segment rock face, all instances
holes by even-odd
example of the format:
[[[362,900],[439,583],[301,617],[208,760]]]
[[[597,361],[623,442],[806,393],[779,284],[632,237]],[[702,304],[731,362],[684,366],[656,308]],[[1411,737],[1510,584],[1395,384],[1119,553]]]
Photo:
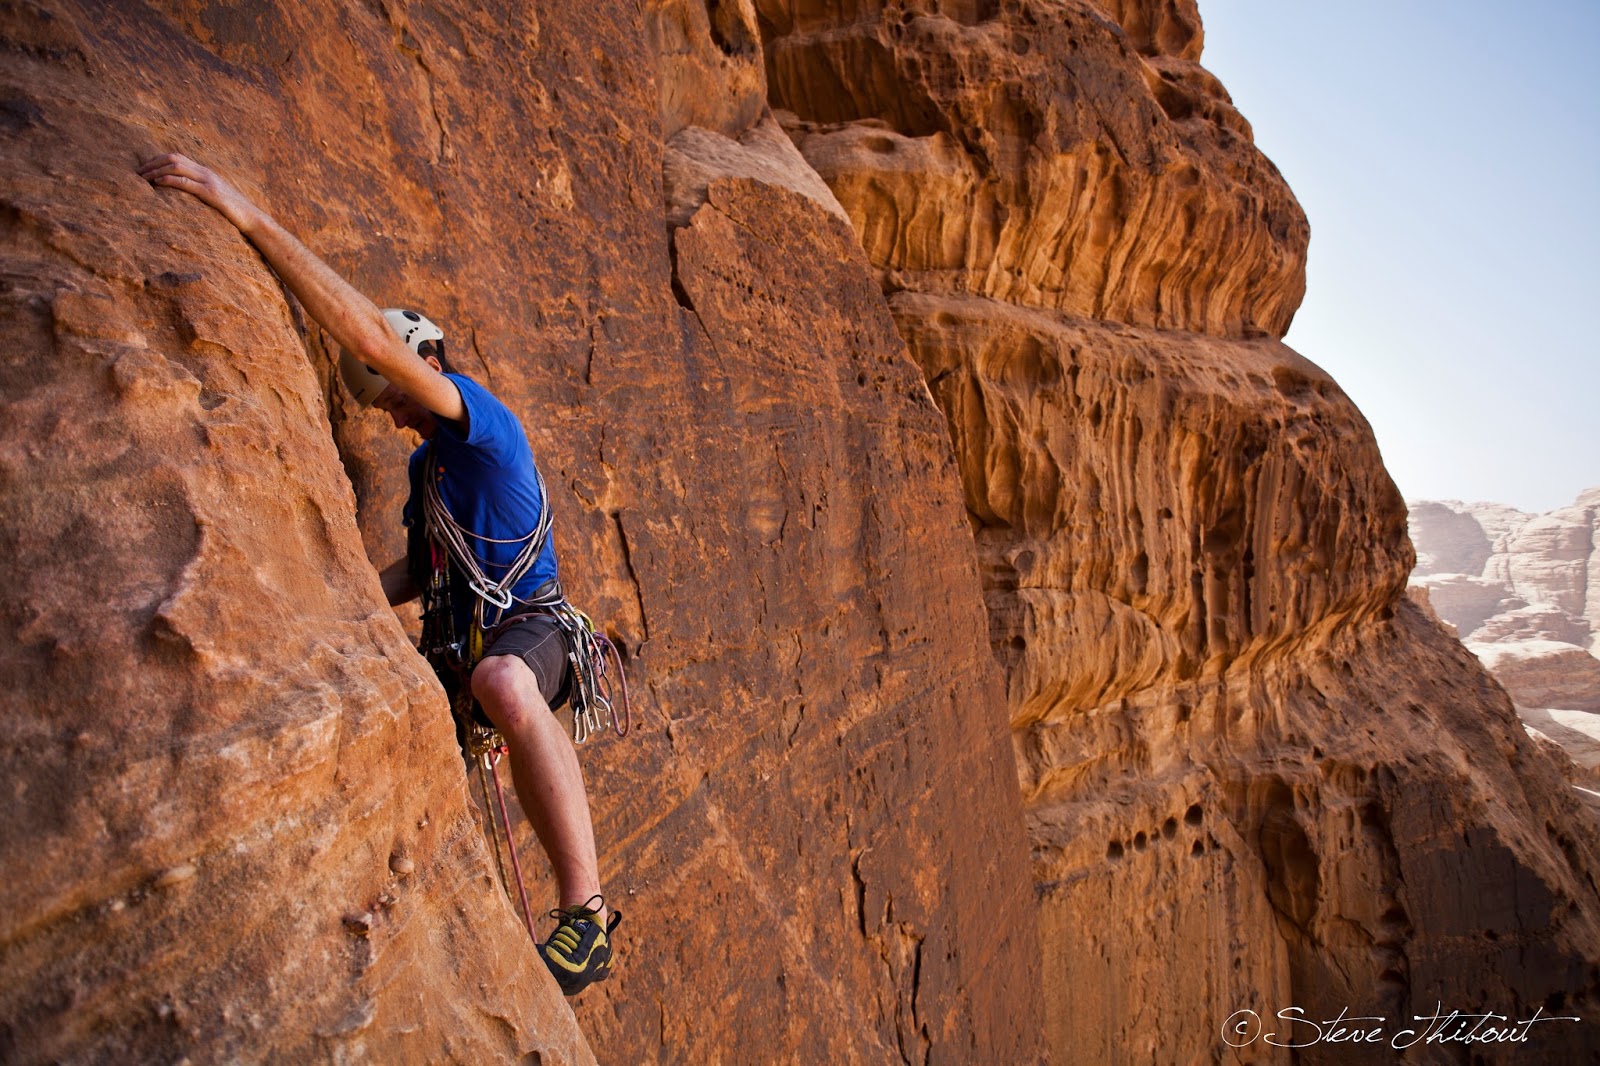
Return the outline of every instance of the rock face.
[[[836,202],[765,115],[751,10],[614,4],[27,4],[0,15],[5,358],[0,365],[0,485],[6,517],[4,762],[10,795],[0,825],[7,893],[0,915],[0,1059],[46,1061],[587,1061],[924,1060],[1039,1057],[1038,941],[1002,683],[987,648],[978,577],[947,433]],[[608,893],[625,915],[617,975],[568,1007],[539,965],[492,873],[440,690],[383,603],[373,567],[397,557],[405,443],[331,385],[331,352],[243,239],[201,203],[137,179],[140,159],[179,148],[225,171],[379,303],[421,306],[450,332],[453,358],[522,415],[551,486],[568,587],[628,650],[636,734],[584,747]],[[554,890],[523,833],[535,905],[553,906]]]
[[[1126,33],[1093,3],[965,2],[820,5],[759,0],[770,96],[806,157],[839,195],[887,289],[972,295],[1134,325],[1202,331],[1221,336],[1282,335],[1303,295],[1307,221],[1273,165],[1250,147],[1250,129],[1216,80],[1196,63],[1202,37],[1193,4],[1115,4],[1135,29]]]
[[[1189,0],[862,2],[106,4],[25,0],[0,10],[1,249],[0,480],[6,546],[3,757],[0,1055],[6,1062],[143,1061],[1208,1061],[1231,1056],[1217,1034],[1234,1010],[1409,1014],[1433,1008],[1595,1013],[1600,838],[1498,686],[1408,599],[1405,514],[1361,416],[1326,375],[1278,342],[1301,298],[1307,223],[1201,58],[1200,16]],[[627,652],[636,734],[583,748],[608,895],[625,914],[617,975],[568,1006],[540,967],[492,873],[440,690],[382,600],[374,569],[399,556],[404,442],[332,384],[332,351],[237,232],[193,199],[139,182],[138,161],[176,148],[221,168],[379,303],[420,306],[448,329],[453,358],[521,414],[550,484],[567,587]],[[1558,1062],[1596,1051],[1595,1028],[1562,1023],[1518,1050]],[[536,906],[554,891],[521,824]],[[1529,577],[1553,590],[1571,567]]]
[[[1413,562],[1402,505],[1360,415],[1329,377],[1278,342],[1301,296],[1307,227],[1297,204],[1216,81],[1198,65],[1203,35],[1192,3],[814,4],[759,1],[771,99],[789,133],[847,211],[952,432],[983,575],[992,649],[1005,668],[1040,904],[1048,1036],[1056,1062],[1205,1061],[1232,1055],[1217,1035],[1234,1010],[1372,1013],[1398,1022],[1441,1001],[1526,1016],[1537,1006],[1593,1015],[1600,986],[1596,829],[1562,784],[1558,759],[1529,739],[1482,668],[1402,594]],[[1593,1021],[1538,1036],[1553,1059],[1600,1047]],[[1297,1052],[1304,1061],[1359,1061],[1326,1045]]]
[[[1578,780],[1590,787],[1600,783],[1600,595],[1600,553],[1597,549],[1600,487],[1584,491],[1571,506],[1537,516],[1496,504],[1424,500],[1410,505],[1410,528],[1419,559],[1411,579],[1512,696],[1527,727],[1561,743],[1581,773]]]
[[[130,168],[159,149],[182,146],[234,168],[248,185],[270,171],[347,187],[359,164],[336,181],[298,145],[312,115],[289,105],[283,77],[317,72],[330,53],[287,47],[301,33],[265,8],[251,15],[210,11],[187,27],[154,11],[16,4],[3,14],[3,325],[7,355],[0,373],[0,493],[5,497],[4,688],[0,732],[8,794],[0,824],[6,891],[0,917],[0,1057],[10,1062],[416,1059],[593,1061],[568,1008],[517,943],[517,924],[493,882],[461,779],[438,687],[384,604],[357,530],[354,498],[329,434],[324,398],[278,284],[224,221],[141,185]],[[356,39],[390,57],[392,84],[409,86],[415,65],[370,23]],[[315,209],[297,221],[313,240],[331,221]],[[343,36],[325,23],[316,37],[336,54]],[[416,189],[385,166],[401,199]],[[240,130],[278,129],[244,147]],[[251,168],[248,150],[276,165]]]

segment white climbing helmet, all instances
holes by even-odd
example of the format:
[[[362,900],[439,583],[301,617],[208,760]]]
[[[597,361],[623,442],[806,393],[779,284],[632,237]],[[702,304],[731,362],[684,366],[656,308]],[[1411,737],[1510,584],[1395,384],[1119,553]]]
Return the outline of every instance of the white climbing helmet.
[[[342,351],[340,359],[341,376],[352,397],[362,406],[370,406],[390,383],[384,376],[346,351]],[[426,341],[443,339],[444,333],[426,317],[414,311],[386,307],[382,312],[387,325],[415,352]]]
[[[366,364],[357,359],[346,350],[342,350],[340,358],[340,373],[346,387],[357,403],[364,407],[370,406],[389,384],[386,378]]]
[[[414,311],[392,308],[385,308],[382,313],[386,321],[399,337],[415,352],[426,341],[444,339],[444,334],[437,326],[424,316]]]

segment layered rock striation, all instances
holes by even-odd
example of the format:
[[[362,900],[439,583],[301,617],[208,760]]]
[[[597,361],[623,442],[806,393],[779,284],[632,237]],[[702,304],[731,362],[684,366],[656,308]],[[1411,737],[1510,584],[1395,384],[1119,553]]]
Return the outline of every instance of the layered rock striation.
[[[1203,37],[1194,5],[1182,2],[814,5],[760,2],[770,97],[788,132],[846,209],[952,433],[984,582],[991,648],[1005,669],[1043,931],[1048,1037],[1057,1062],[1258,1060],[1262,1046],[1234,1052],[1220,1039],[1225,1018],[1245,1008],[1268,1020],[1288,1005],[1328,1019],[1345,1009],[1400,1021],[1442,1003],[1526,1016],[1536,1008],[1591,1015],[1599,990],[1596,828],[1562,786],[1559,761],[1526,737],[1502,692],[1403,592],[1412,563],[1404,510],[1362,417],[1333,381],[1279,341],[1302,294],[1307,223],[1217,81],[1199,65]],[[1539,1034],[1552,1057],[1593,1052],[1593,1021]],[[1324,1046],[1297,1051],[1304,1061],[1366,1061]]]
[[[1215,79],[1197,63],[1202,38],[1193,5],[1118,5],[1135,29],[1131,36],[1094,3],[868,3],[833,6],[759,1],[770,95],[803,153],[839,196],[887,290],[979,295],[1020,305],[1157,328],[1195,330],[1228,337],[1283,334],[1303,294],[1307,221],[1273,165],[1250,147],[1250,129]]]

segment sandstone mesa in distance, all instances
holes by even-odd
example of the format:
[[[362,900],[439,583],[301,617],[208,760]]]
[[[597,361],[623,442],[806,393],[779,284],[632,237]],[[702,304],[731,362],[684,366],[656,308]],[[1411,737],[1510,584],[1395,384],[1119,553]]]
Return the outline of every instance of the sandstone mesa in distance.
[[[1561,745],[1572,759],[1588,802],[1600,810],[1600,697],[1600,557],[1596,534],[1600,487],[1582,492],[1572,505],[1537,515],[1494,504],[1420,500],[1410,505],[1410,532],[1418,554],[1410,584],[1481,660],[1511,696],[1528,730]]]
[[[542,3],[128,3],[23,0],[0,9],[1,497],[5,540],[0,744],[10,795],[0,810],[0,1059],[7,1061],[1290,1061],[1220,1041],[1234,1010],[1404,1015],[1446,1008],[1583,1016],[1494,1061],[1579,1061],[1600,1051],[1600,833],[1565,781],[1566,758],[1528,737],[1500,686],[1404,590],[1414,561],[1405,512],[1361,414],[1323,371],[1280,343],[1304,291],[1308,222],[1203,59],[1201,14],[1190,0]],[[571,589],[626,650],[638,715],[633,738],[584,747],[605,882],[627,914],[615,977],[568,1005],[540,968],[494,880],[439,689],[382,598],[373,568],[397,557],[405,449],[338,391],[330,348],[239,235],[199,205],[140,183],[136,163],[171,149],[216,165],[381,304],[415,304],[459,337],[461,361],[522,417],[547,473]],[[1305,1049],[1304,1062],[1352,1062],[1345,1050]]]

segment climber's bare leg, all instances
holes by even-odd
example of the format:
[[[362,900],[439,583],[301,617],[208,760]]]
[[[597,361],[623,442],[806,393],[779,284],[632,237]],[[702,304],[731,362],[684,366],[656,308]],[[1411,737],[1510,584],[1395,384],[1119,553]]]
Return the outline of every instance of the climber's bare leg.
[[[547,854],[557,879],[562,908],[583,904],[601,892],[593,830],[583,777],[573,744],[540,693],[534,673],[521,658],[510,655],[490,655],[479,664],[471,676],[472,692],[507,742],[515,789],[521,804]],[[602,906],[598,919],[603,924],[609,909]]]

